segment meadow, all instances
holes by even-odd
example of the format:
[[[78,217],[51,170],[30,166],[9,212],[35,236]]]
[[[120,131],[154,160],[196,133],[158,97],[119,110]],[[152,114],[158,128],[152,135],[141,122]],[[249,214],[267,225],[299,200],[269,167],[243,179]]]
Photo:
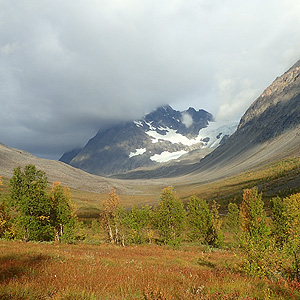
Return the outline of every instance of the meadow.
[[[184,244],[177,248],[153,245],[148,245],[121,247],[106,244],[100,245],[92,245],[82,244],[72,245],[8,241],[0,241],[0,260],[1,264],[0,279],[0,299],[83,299],[146,299],[150,300],[159,299],[259,299],[300,299],[299,283],[282,280],[274,281],[250,277],[244,274],[240,266],[242,256],[231,250],[213,249],[206,246]]]
[[[253,276],[245,268],[245,262],[250,261],[234,237],[234,233],[222,229],[225,236],[223,245],[219,248],[190,241],[185,236],[180,244],[169,246],[153,242],[140,245],[128,244],[124,247],[107,243],[107,234],[98,220],[102,202],[109,195],[76,190],[71,190],[71,197],[77,206],[82,226],[82,238],[71,244],[52,242],[29,242],[0,240],[0,299],[76,299],[111,299],[140,299],[151,300],[188,299],[300,299],[300,282],[295,276],[291,277],[285,271],[291,271],[292,257],[287,257],[286,270],[283,265],[278,268],[282,273],[277,273],[277,266],[268,267],[268,262],[275,264],[272,260],[264,262],[265,256],[260,257],[264,250],[257,252],[257,261],[272,271],[272,276],[259,276],[260,272],[257,268]],[[300,158],[290,158],[240,175],[204,185],[191,184],[174,186],[181,200],[186,201],[193,194],[209,202],[216,199],[225,209],[228,202],[241,203],[243,196],[243,189],[258,186],[263,193],[265,205],[273,195],[287,196],[298,191],[297,179],[300,172]],[[138,203],[157,203],[159,199],[159,188],[154,188],[151,195],[149,187],[144,187],[145,195],[120,195],[122,205],[126,208]],[[1,198],[8,198],[9,194],[8,178],[2,178]],[[262,249],[272,251],[272,245]],[[274,256],[275,262],[279,256],[278,251]]]

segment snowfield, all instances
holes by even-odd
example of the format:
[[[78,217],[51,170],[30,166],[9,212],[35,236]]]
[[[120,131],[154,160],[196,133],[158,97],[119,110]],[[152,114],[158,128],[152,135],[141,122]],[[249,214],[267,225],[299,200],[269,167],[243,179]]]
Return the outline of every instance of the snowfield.
[[[135,156],[144,154],[147,150],[145,149],[147,148],[142,148],[140,149],[136,149],[135,152],[131,152],[129,155],[130,158]]]
[[[180,157],[184,154],[188,153],[187,151],[181,150],[182,151],[172,152],[172,153],[165,151],[160,154],[156,154],[149,158],[153,161],[159,162],[160,163],[164,162],[168,162],[168,161],[176,159]]]
[[[179,143],[187,146],[191,146],[202,142],[204,148],[216,148],[219,144],[222,139],[225,135],[230,135],[236,130],[237,126],[237,122],[232,123],[220,122],[209,122],[209,126],[200,130],[198,136],[194,139],[189,139],[181,134],[176,132],[176,130],[171,129],[167,127],[165,128],[159,128],[159,130],[166,130],[165,136],[157,132],[155,127],[151,126],[149,131],[145,132],[152,138],[152,143],[157,143],[161,140],[168,141],[174,144]]]
[[[224,137],[228,135],[229,136],[234,133],[238,125],[238,122],[209,122],[209,125],[205,128],[201,129],[197,137],[193,139],[190,139],[183,135],[179,133],[175,130],[168,127],[164,127],[160,126],[157,128],[152,125],[152,122],[143,122],[148,126],[149,130],[145,132],[150,137],[153,144],[162,141],[167,141],[173,144],[181,144],[189,147],[198,144],[202,144],[201,148],[217,148]],[[160,154],[156,154],[150,157],[151,161],[160,162],[158,163],[167,162],[171,160],[176,159],[185,154],[189,152],[185,150],[180,151],[172,152],[164,151]],[[129,154],[130,158],[138,155],[142,155],[148,150],[145,148],[140,148],[142,149],[137,149]],[[137,127],[143,127],[143,123],[140,121],[135,123]],[[157,131],[164,131],[166,134],[161,134]]]
[[[163,130],[167,130],[166,135],[162,135],[157,132],[154,130],[150,130],[146,132],[152,139],[152,143],[158,143],[160,139],[161,140],[168,141],[174,144],[178,143],[182,143],[184,145],[190,146],[194,144],[201,142],[196,140],[198,139],[191,139],[191,140],[184,136],[176,132],[176,130],[171,129],[167,127],[165,128],[163,128]],[[161,128],[158,129],[162,130]]]

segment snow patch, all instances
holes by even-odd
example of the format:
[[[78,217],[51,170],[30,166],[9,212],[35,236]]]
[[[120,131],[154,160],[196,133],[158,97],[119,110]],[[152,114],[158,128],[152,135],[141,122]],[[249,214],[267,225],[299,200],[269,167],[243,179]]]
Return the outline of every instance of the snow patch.
[[[144,121],[146,122],[145,123],[149,128],[151,130],[155,131],[156,129],[156,128],[152,126],[153,121],[149,122]]]
[[[200,130],[198,138],[202,139],[209,138],[209,141],[204,144],[205,149],[206,148],[214,148],[218,147],[221,141],[224,136],[229,135],[229,136],[233,134],[237,128],[238,124],[237,122],[227,123],[229,122],[210,122],[208,127],[205,128]]]
[[[191,140],[184,136],[179,133],[175,132],[177,131],[173,129],[167,128],[164,129],[167,131],[165,135],[162,135],[152,130],[146,132],[151,138],[152,136],[152,143],[157,143],[160,141],[158,140],[163,140],[168,141],[174,144],[178,143],[182,143],[184,145],[190,146],[194,144],[199,143],[200,141],[196,139],[191,139]]]
[[[164,162],[168,162],[168,161],[176,159],[183,155],[187,153],[187,151],[183,150],[175,152],[173,152],[171,153],[167,151],[165,151],[160,154],[156,154],[149,158],[153,161],[159,162],[160,163]]]
[[[141,149],[136,149],[135,152],[131,152],[129,155],[129,158],[139,155],[141,155],[145,153],[146,152],[146,148],[139,148]]]
[[[137,127],[143,127],[143,123],[140,121],[134,121],[134,123],[135,123]]]

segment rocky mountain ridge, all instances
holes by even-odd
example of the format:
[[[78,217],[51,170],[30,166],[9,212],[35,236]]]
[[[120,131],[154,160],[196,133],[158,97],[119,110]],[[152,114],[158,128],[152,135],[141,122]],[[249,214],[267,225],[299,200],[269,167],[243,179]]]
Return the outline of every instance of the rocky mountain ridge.
[[[299,94],[299,90],[300,60],[293,65],[290,69],[281,76],[276,78],[270,86],[266,88],[259,98],[255,100],[245,113],[241,119],[239,124],[238,129],[240,129],[247,124],[264,113],[268,109],[273,106],[274,107],[279,104],[283,104],[288,101],[292,98]]]
[[[100,175],[109,175],[121,173],[142,167],[148,167],[158,165],[176,159],[193,151],[205,148],[215,148],[227,138],[236,128],[237,124],[233,123],[227,124],[221,124],[214,121],[212,115],[204,110],[196,110],[192,107],[184,111],[176,111],[170,105],[160,107],[145,116],[140,120],[119,124],[103,131],[100,130],[86,145],[82,150],[75,150],[71,153],[65,153],[59,160],[93,174]]]

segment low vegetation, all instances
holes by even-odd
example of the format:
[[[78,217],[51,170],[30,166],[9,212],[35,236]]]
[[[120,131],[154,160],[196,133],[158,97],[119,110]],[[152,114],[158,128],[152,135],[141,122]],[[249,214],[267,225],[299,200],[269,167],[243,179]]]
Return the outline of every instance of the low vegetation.
[[[266,211],[262,192],[257,188],[244,188],[240,203],[234,199],[228,204],[226,217],[219,214],[220,206],[217,201],[208,201],[195,195],[189,197],[184,205],[172,186],[162,190],[159,202],[155,206],[145,205],[127,207],[123,206],[121,197],[113,189],[102,202],[97,218],[83,219],[78,218],[75,213],[76,209],[71,200],[69,189],[58,182],[53,183],[51,189],[47,189],[47,176],[32,165],[28,165],[24,169],[16,168],[10,182],[9,193],[0,206],[0,244],[1,250],[0,299],[300,299],[300,194],[296,193],[282,197],[272,197]],[[294,172],[296,168],[291,168],[288,172]]]
[[[263,192],[265,199],[270,199],[277,196],[284,197],[294,193],[300,192],[300,157],[289,157],[282,160],[276,161],[266,166],[264,165],[258,167],[250,171],[244,172],[240,174],[211,183],[203,184],[199,185],[198,183],[190,184],[178,184],[174,186],[178,192],[180,197],[183,201],[187,201],[191,195],[196,195],[200,198],[210,201],[216,200],[224,209],[233,200],[240,203],[242,199],[243,190],[257,186],[261,192]]]
[[[106,244],[98,246],[93,246],[84,244],[72,245],[11,242],[1,241],[1,250],[0,299],[7,299],[115,299],[188,299],[288,299],[299,299],[299,286],[297,282],[286,280],[271,281],[247,276],[240,267],[241,258],[231,251],[221,250],[214,250],[205,247],[192,245],[184,245],[176,249],[157,245],[118,247]]]

